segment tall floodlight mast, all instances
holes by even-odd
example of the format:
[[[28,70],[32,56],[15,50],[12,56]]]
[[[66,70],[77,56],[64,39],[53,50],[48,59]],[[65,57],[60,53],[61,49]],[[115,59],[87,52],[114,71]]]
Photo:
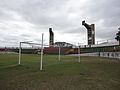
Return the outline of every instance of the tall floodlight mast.
[[[53,47],[54,43],[54,31],[53,33],[52,28],[49,28],[49,46],[52,47]]]
[[[82,21],[82,25],[85,26],[86,30],[87,28],[88,41],[88,45],[90,45],[90,46],[95,44],[95,24],[88,25],[90,24],[85,23],[85,21]]]

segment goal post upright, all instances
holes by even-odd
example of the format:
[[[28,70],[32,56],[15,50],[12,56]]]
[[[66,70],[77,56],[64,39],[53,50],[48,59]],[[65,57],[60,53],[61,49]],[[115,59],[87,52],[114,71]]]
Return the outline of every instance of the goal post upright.
[[[21,42],[19,42],[19,59],[18,63],[20,66],[21,60]]]
[[[31,41],[27,41],[25,42],[19,42],[19,58],[18,63],[20,66],[21,62],[21,53],[22,47],[22,43],[27,44],[30,42],[33,42]]]
[[[41,47],[41,55],[40,66],[40,70],[44,69],[43,68],[43,38],[44,34],[42,32],[42,36]]]
[[[58,56],[60,62],[61,59],[61,47],[59,45],[59,55]]]
[[[78,61],[80,64],[80,47],[78,42]]]

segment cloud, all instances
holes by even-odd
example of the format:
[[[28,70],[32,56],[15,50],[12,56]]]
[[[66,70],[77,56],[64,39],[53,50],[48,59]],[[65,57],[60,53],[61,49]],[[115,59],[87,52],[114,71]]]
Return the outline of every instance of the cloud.
[[[38,43],[41,39],[41,33],[44,33],[45,39],[45,43],[48,43],[49,38],[48,27],[52,27],[55,33],[55,39],[56,41],[64,39],[67,42],[82,42],[86,44],[87,36],[85,27],[81,25],[82,20],[86,20],[87,23],[90,24],[94,23],[96,28],[96,40],[114,38],[116,33],[118,29],[116,28],[120,27],[120,19],[119,21],[120,15],[120,5],[119,0],[98,0],[100,1],[92,0],[0,0],[0,33],[1,37],[0,41],[7,40],[11,41],[13,40],[17,42],[24,40],[29,40],[27,39],[33,40]],[[64,35],[62,39],[60,34]],[[69,37],[74,36],[74,39]],[[4,37],[7,35],[7,38]],[[15,40],[13,39],[16,38]]]

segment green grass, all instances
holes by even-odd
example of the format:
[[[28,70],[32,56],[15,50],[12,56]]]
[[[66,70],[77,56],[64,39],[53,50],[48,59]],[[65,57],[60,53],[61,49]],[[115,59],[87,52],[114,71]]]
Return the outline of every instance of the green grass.
[[[78,63],[78,57],[68,56],[61,56],[61,61],[58,61],[58,56],[52,55],[44,55],[43,67],[43,71],[40,71],[39,68],[40,60],[40,56],[38,55],[24,55],[22,56],[21,65],[18,65],[18,55],[9,54],[3,55],[1,53],[0,58],[0,90],[120,90],[120,61],[118,60],[105,58],[95,57],[81,57],[81,61],[82,62]]]

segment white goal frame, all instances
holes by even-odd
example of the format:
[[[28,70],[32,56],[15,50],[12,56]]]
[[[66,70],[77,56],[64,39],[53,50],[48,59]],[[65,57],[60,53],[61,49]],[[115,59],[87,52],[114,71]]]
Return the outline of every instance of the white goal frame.
[[[36,45],[40,45],[41,47],[41,53],[40,56],[41,54],[40,63],[40,68],[38,69],[43,70],[43,46],[48,46],[50,45],[46,45],[42,44],[45,42],[43,42],[44,34],[42,32],[42,39],[41,44],[37,43],[31,43],[32,41],[19,42],[19,58],[18,63],[20,66],[21,62],[21,48],[22,44]],[[58,60],[61,61],[61,47],[59,45],[58,49],[59,47],[58,51],[59,55],[58,53]],[[80,47],[78,43],[78,61],[80,64]],[[55,46],[53,45],[52,45],[53,47]]]
[[[19,58],[18,63],[20,66],[21,62],[21,48],[22,44],[37,45],[40,45],[41,47],[41,53],[40,66],[40,70],[44,69],[43,68],[43,63],[42,65],[43,57],[43,38],[44,34],[42,32],[42,39],[41,44],[35,43],[29,43],[33,41],[31,41],[19,42]]]
[[[43,42],[44,34],[42,32],[42,39],[41,44],[37,43],[30,43],[33,41],[29,41],[19,42],[19,58],[18,63],[20,66],[21,62],[21,54],[22,56],[21,52],[22,44],[36,45],[40,45],[41,47],[41,52],[40,56],[41,54],[40,63],[40,68],[38,69],[43,70],[43,46],[48,46],[50,45],[46,45],[42,44],[45,42]],[[58,54],[59,52],[58,59],[60,62],[61,58],[61,47],[59,45],[59,49]],[[52,46],[54,46],[53,44]]]

